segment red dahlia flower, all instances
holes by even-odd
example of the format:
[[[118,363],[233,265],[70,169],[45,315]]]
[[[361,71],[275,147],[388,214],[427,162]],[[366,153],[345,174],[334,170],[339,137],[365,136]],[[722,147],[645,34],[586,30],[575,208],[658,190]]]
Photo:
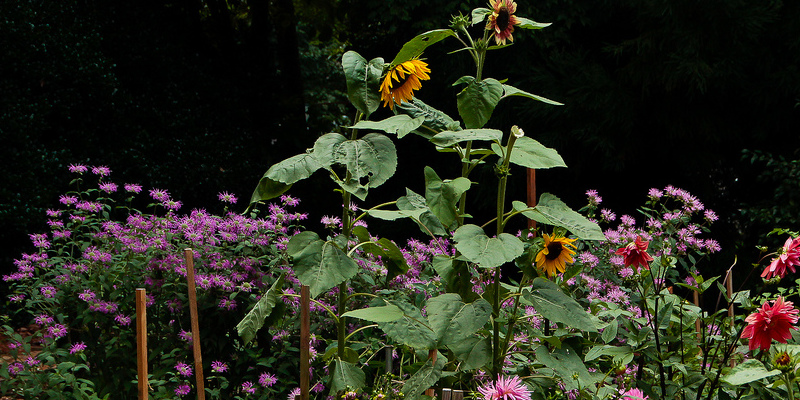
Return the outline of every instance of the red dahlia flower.
[[[649,269],[649,262],[654,259],[646,252],[649,245],[649,241],[642,240],[641,236],[637,236],[636,240],[630,243],[626,246],[617,250],[615,254],[624,256],[624,262],[625,266],[631,266],[635,267],[638,265],[646,269]]]
[[[768,280],[775,276],[782,278],[786,275],[788,269],[793,273],[796,271],[795,266],[800,265],[800,237],[792,239],[790,236],[786,241],[783,247],[778,252],[778,256],[773,259],[767,268],[766,267],[761,276]]]
[[[742,333],[741,338],[749,338],[749,350],[760,348],[764,351],[769,350],[773,338],[781,343],[786,343],[791,336],[791,329],[799,329],[792,324],[797,323],[799,310],[795,309],[792,302],[785,302],[781,295],[770,305],[768,301],[764,303],[760,309],[748,316],[745,320],[749,324]]]

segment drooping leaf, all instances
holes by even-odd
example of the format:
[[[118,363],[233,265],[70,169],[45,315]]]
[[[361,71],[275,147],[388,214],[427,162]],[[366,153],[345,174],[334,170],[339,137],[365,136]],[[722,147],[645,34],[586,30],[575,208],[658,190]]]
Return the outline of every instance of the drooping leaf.
[[[527,137],[522,137],[517,139],[512,150],[510,162],[527,168],[540,169],[544,169],[558,167],[566,167],[566,165],[561,157],[556,150],[546,147],[534,139]],[[492,143],[492,149],[498,156],[503,157],[505,149],[496,143]]]
[[[421,368],[405,382],[400,391],[404,394],[404,399],[409,400],[417,400],[423,392],[438,382],[442,374],[442,371],[445,364],[443,360],[439,360],[445,357],[437,357],[437,360],[435,364],[429,359],[425,362]]]
[[[503,84],[504,93],[502,98],[513,96],[518,96],[525,97],[543,102],[548,104],[555,105],[563,105],[563,103],[548,99],[544,97],[540,96],[524,91],[512,86]]]
[[[436,133],[447,130],[454,131],[461,130],[460,123],[441,111],[432,107],[415,97],[410,102],[403,102],[395,107],[396,110],[413,118],[422,117],[424,118],[423,126],[428,129],[421,129],[413,131],[428,140]]]
[[[491,342],[488,337],[483,337],[473,336],[454,344],[448,345],[458,360],[462,361],[460,368],[465,371],[475,370],[488,364],[491,360]]]
[[[359,268],[355,261],[349,257],[332,241],[322,241],[315,232],[305,231],[292,237],[287,244],[287,252],[292,258],[293,269],[302,284],[309,286],[311,297],[316,297],[357,274]]]
[[[466,339],[483,327],[491,315],[492,311],[491,305],[485,299],[479,299],[471,303],[464,303],[459,295],[454,293],[446,293],[427,300],[427,313],[431,328],[434,330],[438,343],[447,346],[454,344]]]
[[[447,234],[448,232],[441,222],[431,211],[427,205],[424,197],[406,188],[406,196],[400,197],[397,201],[397,205],[398,209],[408,212],[412,212],[418,210],[424,210],[419,216],[416,221],[422,231],[427,234],[437,235],[441,236]]]
[[[521,23],[517,26],[523,29],[541,29],[552,25],[552,23],[541,23],[522,17],[517,17],[517,19]]]
[[[418,57],[421,55],[426,48],[450,36],[455,36],[455,32],[450,29],[440,29],[426,32],[418,35],[406,43],[405,43],[390,65],[394,66]]]
[[[236,328],[239,335],[245,344],[250,342],[255,336],[258,330],[262,328],[265,321],[279,300],[284,280],[283,273],[273,284],[270,288],[259,300],[243,319],[237,324]]]
[[[452,181],[446,182],[442,181],[432,168],[426,166],[424,172],[425,172],[426,192],[425,194],[426,204],[430,209],[433,214],[437,217],[444,227],[452,230],[455,226],[457,221],[458,213],[456,205],[460,197],[470,186],[470,182],[467,178],[459,177]]]
[[[380,94],[378,89],[380,84],[380,79],[383,72],[384,62],[383,58],[376,58],[367,62],[367,60],[357,53],[353,51],[347,51],[342,58],[342,64],[346,80],[348,92],[348,97],[355,108],[364,114],[366,119],[380,106]]]
[[[369,183],[361,185],[370,188],[374,188],[386,182],[396,172],[397,160],[396,149],[393,142],[384,135],[376,133],[370,133],[360,139],[343,141],[335,149],[336,163],[344,164],[356,182],[365,177]]]
[[[466,129],[468,130],[450,131],[444,131],[437,134],[430,140],[433,144],[443,147],[448,147],[460,142],[476,140],[500,141],[502,139],[503,135],[502,131],[494,129]]]
[[[309,177],[318,169],[322,167],[312,153],[305,153],[293,156],[287,159],[272,165],[263,176],[272,180],[286,184],[291,184]]]
[[[275,181],[266,177],[262,177],[258,185],[251,196],[250,203],[251,208],[255,202],[270,200],[277,197],[286,192],[292,185],[288,185],[280,182]]]
[[[372,307],[348,311],[341,316],[344,317],[351,317],[361,319],[372,322],[390,322],[398,320],[404,316],[403,312],[400,308],[393,304],[389,304],[385,306]]]
[[[334,362],[334,369],[332,373],[333,377],[329,394],[334,395],[341,390],[345,390],[349,388],[355,390],[364,387],[366,379],[364,372],[354,364],[337,358]]]
[[[467,224],[458,228],[453,235],[456,249],[461,252],[464,257],[484,268],[492,268],[500,266],[507,262],[511,262],[523,253],[524,247],[523,243],[516,237],[510,234],[502,233],[494,238],[489,238],[485,233],[481,227],[471,224]]]
[[[583,240],[605,240],[605,236],[600,228],[597,224],[590,221],[584,216],[570,208],[557,197],[549,193],[543,193],[540,197],[539,202],[532,210],[528,210],[528,206],[524,203],[517,201],[511,202],[514,209],[521,212],[527,217],[538,222],[567,229],[578,237]]]
[[[422,116],[414,118],[404,114],[400,114],[385,119],[381,121],[360,121],[355,125],[349,128],[360,129],[367,129],[380,130],[387,133],[397,134],[398,138],[401,138],[420,127],[426,119]]]
[[[471,12],[472,26],[482,22],[486,19],[486,16],[491,14],[493,10],[486,8],[476,8]]]
[[[427,319],[423,316],[418,308],[411,304],[399,301],[390,301],[389,303],[395,305],[401,309],[403,313],[402,318],[389,322],[379,323],[379,328],[390,338],[400,343],[416,349],[433,349],[436,343],[436,338],[432,329],[429,325]]]
[[[781,374],[780,370],[767,370],[761,361],[754,359],[749,359],[740,364],[736,365],[731,371],[721,378],[724,381],[733,386],[740,386],[765,378]]]
[[[467,129],[474,129],[481,128],[487,123],[500,99],[503,93],[503,87],[500,82],[492,78],[488,78],[481,81],[473,81],[457,95],[457,107],[460,115]]]
[[[531,303],[536,311],[549,320],[562,323],[570,327],[587,332],[597,332],[597,328],[586,310],[571,297],[567,295],[553,282],[543,278],[536,278],[529,289],[523,290],[522,294],[525,299]]]
[[[387,270],[386,280],[387,282],[396,276],[403,274],[409,269],[405,258],[402,252],[392,241],[387,238],[380,238],[377,242],[372,241],[367,229],[362,226],[357,226],[353,228],[353,232],[359,240],[360,243],[365,243],[361,247],[365,252],[381,258]]]

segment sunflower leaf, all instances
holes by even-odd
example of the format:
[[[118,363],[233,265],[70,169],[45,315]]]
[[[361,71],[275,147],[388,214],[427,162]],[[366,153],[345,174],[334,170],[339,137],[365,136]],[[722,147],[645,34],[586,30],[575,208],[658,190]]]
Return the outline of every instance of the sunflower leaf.
[[[343,391],[349,388],[354,390],[362,388],[365,384],[366,379],[365,374],[357,365],[337,358],[334,362],[334,367],[332,375],[330,394],[334,395],[339,391]]]
[[[471,12],[472,24],[473,26],[484,21],[487,15],[491,14],[493,10],[486,8],[476,8]]]
[[[540,169],[544,169],[558,167],[566,167],[566,165],[561,157],[556,150],[546,147],[539,142],[529,137],[521,137],[516,141],[511,154],[510,162],[527,168]],[[497,144],[492,144],[492,149],[500,158],[504,157],[504,148]]]
[[[293,269],[301,283],[309,286],[311,297],[316,297],[357,274],[359,269],[358,264],[353,260],[332,241],[322,241],[316,233],[309,231],[304,231],[292,237],[287,244],[287,253],[292,257]]]
[[[465,304],[457,293],[447,293],[428,299],[426,309],[431,328],[434,330],[438,344],[452,346],[468,338],[484,326],[492,312],[492,307],[486,300],[479,298],[474,302]]]
[[[426,32],[419,35],[406,43],[400,50],[391,64],[392,67],[420,56],[426,48],[450,36],[456,36],[455,32],[450,29],[440,29]]]
[[[239,335],[245,344],[250,342],[254,338],[256,334],[263,326],[267,318],[272,312],[280,297],[284,280],[284,274],[281,275],[241,321],[237,324],[236,328]]]
[[[457,107],[460,115],[464,121],[467,129],[474,129],[481,128],[487,123],[500,99],[503,92],[503,85],[498,81],[492,78],[488,78],[482,81],[473,81],[457,95]]]
[[[462,193],[469,189],[470,182],[467,178],[460,177],[452,181],[444,182],[441,179],[432,168],[425,166],[425,177],[426,193],[425,191],[426,204],[445,228],[454,229],[458,216],[456,205]]]
[[[524,203],[519,201],[512,202],[513,208],[517,211],[521,211],[523,215],[538,222],[554,226],[565,228],[583,240],[606,240],[605,236],[600,228],[597,224],[590,221],[584,216],[568,207],[566,204],[557,197],[549,193],[543,193],[540,197],[538,204],[531,209]]]
[[[430,141],[437,146],[448,147],[460,142],[475,140],[501,141],[503,135],[502,131],[494,129],[466,129],[468,130],[452,131],[447,131],[441,132],[433,137]]]
[[[352,176],[354,182],[344,182],[342,187],[346,189],[363,187],[367,188],[376,187],[386,182],[396,172],[397,160],[396,149],[393,142],[385,135],[371,132],[360,139],[344,141],[335,146],[335,156],[336,162],[345,166]],[[367,183],[360,182],[366,177]]]
[[[597,332],[596,326],[589,314],[581,305],[571,297],[565,294],[558,285],[544,278],[539,277],[534,279],[531,288],[523,290],[522,294],[525,300],[529,301],[533,305],[534,309],[544,317],[554,322],[559,322],[576,329],[587,332]]]
[[[383,72],[384,62],[383,58],[376,58],[369,61],[354,51],[347,51],[342,58],[342,64],[346,80],[349,99],[355,108],[365,115],[367,119],[371,113],[377,110],[380,104],[380,94],[378,89],[380,84],[380,79]]]
[[[403,384],[401,391],[404,395],[404,399],[409,400],[415,400],[419,399],[424,391],[434,385],[440,379],[445,362],[446,357],[439,355],[434,364],[431,359],[426,360],[422,367]]]
[[[384,132],[397,134],[400,139],[412,131],[420,127],[426,119],[422,116],[414,118],[404,114],[400,114],[385,119],[381,121],[362,121],[348,128],[361,129],[369,129],[380,130]]]
[[[541,23],[522,17],[517,16],[518,21],[521,22],[517,26],[524,29],[541,29],[552,25],[552,23]]]
[[[525,97],[540,101],[548,104],[555,105],[565,105],[559,102],[542,97],[519,89],[512,86],[503,84],[503,88],[504,92],[502,98],[506,98],[512,96],[518,96]]]
[[[434,132],[439,132],[447,130],[456,131],[462,129],[459,123],[443,112],[428,105],[418,98],[414,98],[409,102],[403,102],[395,107],[396,110],[413,118],[423,117],[424,121],[422,125]],[[413,132],[427,139],[430,139],[432,136],[429,132],[417,130]]]
[[[453,235],[453,239],[456,243],[455,247],[465,257],[470,261],[484,268],[492,268],[500,266],[507,262],[513,261],[523,253],[524,247],[522,241],[513,235],[506,233],[502,233],[494,238],[489,238],[480,226],[468,224],[458,228]]]

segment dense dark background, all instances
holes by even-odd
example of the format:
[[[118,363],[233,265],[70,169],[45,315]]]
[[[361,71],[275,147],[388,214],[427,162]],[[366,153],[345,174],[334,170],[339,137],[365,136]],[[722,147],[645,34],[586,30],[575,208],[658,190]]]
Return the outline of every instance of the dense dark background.
[[[381,56],[390,61],[402,44],[420,32],[447,26],[452,14],[486,6],[485,1],[359,0],[215,0],[105,1],[7,0],[0,2],[0,153],[3,183],[0,187],[0,272],[8,274],[20,253],[33,250],[26,234],[46,231],[44,209],[56,207],[58,196],[69,188],[68,164],[109,165],[113,180],[166,189],[188,209],[202,207],[218,211],[217,192],[230,191],[246,202],[261,175],[272,163],[306,150],[318,135],[348,122],[353,113],[346,102],[339,62],[342,52],[353,49],[368,59]],[[554,192],[574,208],[582,207],[586,189],[599,189],[607,207],[630,214],[645,201],[647,189],[672,184],[695,194],[722,217],[713,232],[725,249],[709,269],[728,267],[737,254],[745,270],[756,255],[753,248],[774,225],[798,229],[800,121],[800,2],[729,0],[519,0],[518,15],[554,25],[539,31],[516,31],[513,47],[491,53],[485,75],[505,80],[522,89],[565,103],[559,108],[519,98],[502,101],[489,125],[507,131],[512,124],[561,153],[570,168],[538,173],[539,191]],[[456,177],[455,160],[433,161],[435,151],[413,135],[399,141],[399,172],[388,185],[369,194],[372,202],[396,199],[406,186],[422,193],[422,167],[433,164],[442,177]],[[453,80],[474,72],[466,53],[446,54],[459,46],[451,39],[429,49],[425,55],[433,72],[418,96],[455,117]],[[291,189],[314,221],[338,208],[326,179],[321,173]],[[491,169],[477,171],[478,186],[470,212],[479,217],[493,205]],[[518,172],[510,185],[511,198],[525,199],[524,173]],[[402,227],[376,233],[396,239],[415,232]]]

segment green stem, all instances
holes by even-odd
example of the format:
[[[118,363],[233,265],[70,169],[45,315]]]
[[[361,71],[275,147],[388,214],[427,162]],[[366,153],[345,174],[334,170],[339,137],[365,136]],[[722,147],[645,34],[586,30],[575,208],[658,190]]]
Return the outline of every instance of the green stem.
[[[469,160],[471,152],[472,145],[472,141],[468,141],[465,149],[464,154],[461,160],[462,166],[461,177],[467,178],[471,170]],[[466,205],[466,191],[460,195],[458,211],[459,214],[457,218],[458,226],[464,226],[464,216],[466,213],[465,209]]]

